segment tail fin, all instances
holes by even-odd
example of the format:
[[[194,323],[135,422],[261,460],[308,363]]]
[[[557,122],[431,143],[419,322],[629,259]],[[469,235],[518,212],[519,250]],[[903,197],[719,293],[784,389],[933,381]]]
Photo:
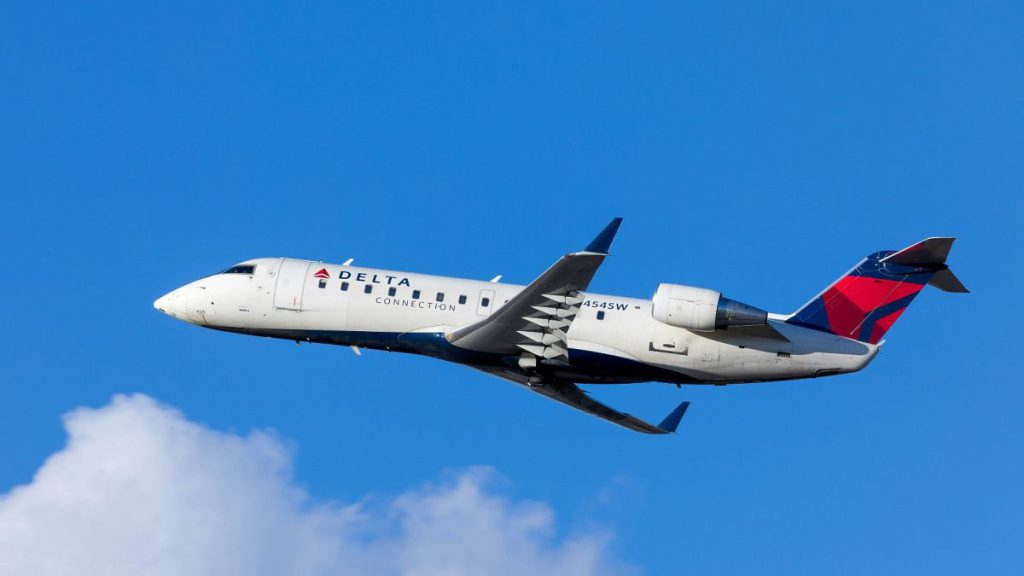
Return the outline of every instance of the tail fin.
[[[947,292],[964,292],[968,291],[944,263],[955,238],[929,238],[902,250],[877,252],[870,255],[786,320],[787,323],[803,326],[874,344],[878,342],[927,283]]]

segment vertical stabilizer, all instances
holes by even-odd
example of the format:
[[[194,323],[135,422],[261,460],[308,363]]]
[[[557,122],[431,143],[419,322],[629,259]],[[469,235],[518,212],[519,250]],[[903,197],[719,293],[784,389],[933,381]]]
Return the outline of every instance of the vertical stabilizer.
[[[929,238],[900,251],[884,251],[871,254],[791,316],[786,322],[819,330],[873,344],[878,343],[926,284],[931,284],[945,291],[962,292],[968,291],[944,263],[955,238]]]

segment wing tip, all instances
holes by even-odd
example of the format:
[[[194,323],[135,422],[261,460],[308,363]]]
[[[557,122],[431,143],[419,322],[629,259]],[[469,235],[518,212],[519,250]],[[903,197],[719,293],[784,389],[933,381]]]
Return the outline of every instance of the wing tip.
[[[690,401],[683,401],[666,416],[657,427],[667,433],[675,433],[677,428],[691,403]]]
[[[607,254],[614,239],[623,220],[621,217],[615,217],[594,239],[585,249],[584,252],[589,252],[603,254]]]

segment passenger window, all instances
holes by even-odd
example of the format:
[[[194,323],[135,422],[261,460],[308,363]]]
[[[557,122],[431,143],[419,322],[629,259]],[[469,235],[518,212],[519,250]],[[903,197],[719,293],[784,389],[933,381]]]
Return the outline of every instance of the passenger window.
[[[465,304],[467,300],[467,297],[464,295],[460,295],[458,301],[459,304]]]
[[[412,298],[415,299],[419,299],[420,297],[420,290],[414,290],[412,294]]]
[[[397,291],[395,287],[389,287],[388,292],[388,296],[392,296],[391,297],[395,296]]]
[[[366,284],[364,287],[364,293],[367,294],[371,294],[374,287],[370,284]]]
[[[605,311],[598,311],[596,316],[598,320],[603,320],[605,317]]]
[[[344,281],[341,283],[340,290],[343,291],[347,291],[349,287],[349,283]]]
[[[321,289],[325,288],[327,283],[326,279],[320,279],[318,284],[320,289]]]
[[[485,308],[489,306],[490,304],[490,299],[486,297],[483,297],[481,301],[481,306]]]
[[[439,293],[441,292],[437,293],[436,300],[438,302],[443,302],[444,298],[444,293]]]

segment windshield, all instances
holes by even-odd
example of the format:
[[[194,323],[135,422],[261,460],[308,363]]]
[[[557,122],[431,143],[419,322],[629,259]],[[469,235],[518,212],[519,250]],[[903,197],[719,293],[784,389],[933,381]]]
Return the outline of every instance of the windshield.
[[[220,274],[246,274],[250,275],[254,274],[255,265],[248,264],[246,265],[235,265],[225,270]]]

